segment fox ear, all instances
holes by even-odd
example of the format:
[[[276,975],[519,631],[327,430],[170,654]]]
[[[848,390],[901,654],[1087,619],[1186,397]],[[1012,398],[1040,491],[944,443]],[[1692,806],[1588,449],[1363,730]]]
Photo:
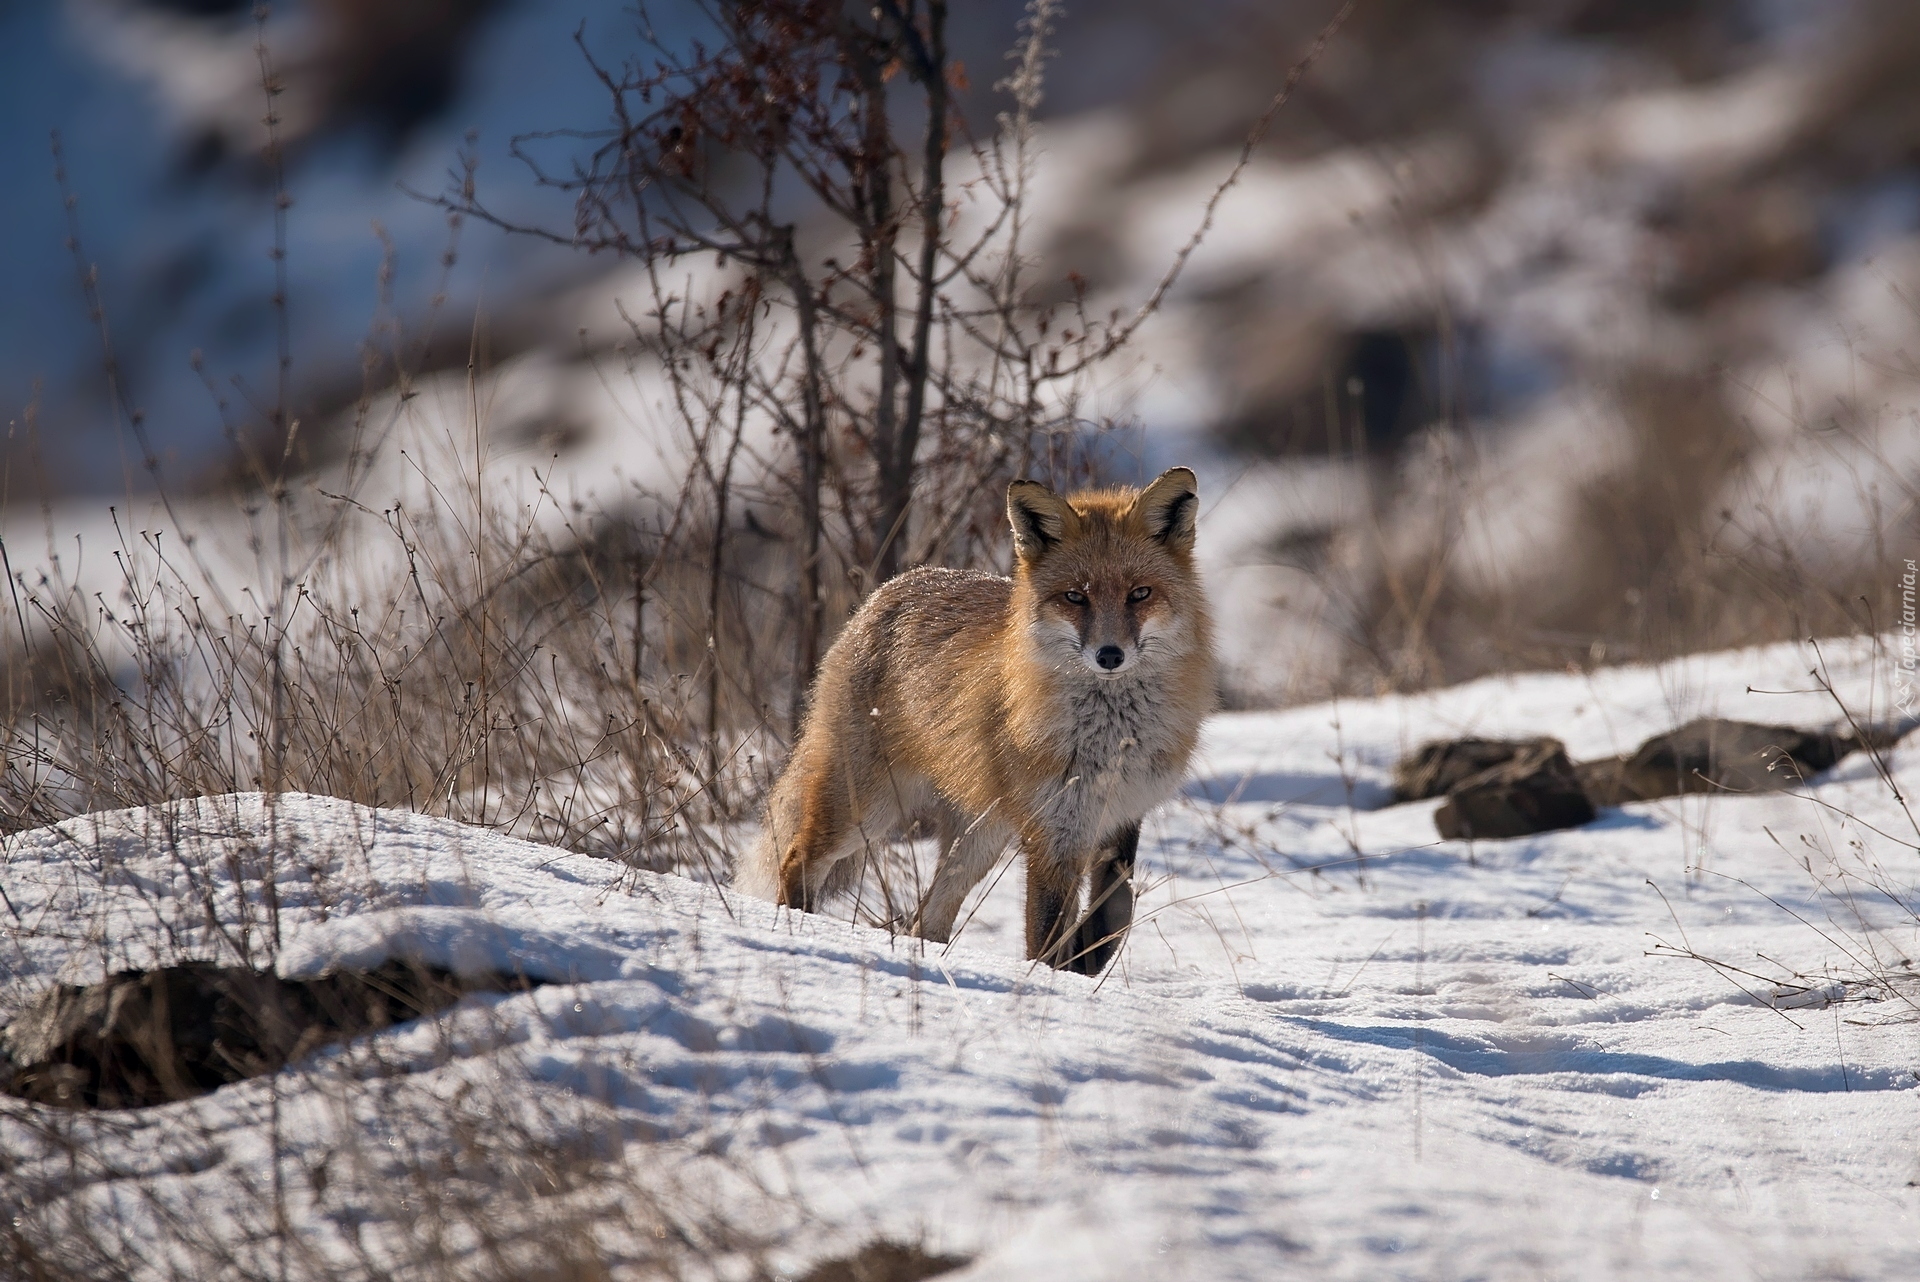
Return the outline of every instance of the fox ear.
[[[1149,535],[1175,551],[1189,551],[1195,543],[1197,517],[1197,479],[1193,470],[1177,466],[1165,472],[1142,491],[1134,501],[1133,510],[1140,518]]]
[[[1021,560],[1036,560],[1064,538],[1073,513],[1067,502],[1043,484],[1028,480],[1016,480],[1008,486],[1007,509],[1017,554]]]

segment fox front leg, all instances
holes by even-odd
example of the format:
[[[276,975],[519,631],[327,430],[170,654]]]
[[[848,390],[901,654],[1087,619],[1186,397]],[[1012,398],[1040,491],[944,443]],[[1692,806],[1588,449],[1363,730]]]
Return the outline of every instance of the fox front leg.
[[[1138,824],[1129,824],[1118,833],[1111,847],[1101,852],[1092,871],[1087,914],[1077,929],[1067,963],[1072,970],[1090,976],[1100,974],[1112,960],[1131,925],[1133,913],[1132,876],[1140,833]]]
[[[1026,895],[1026,934],[1028,959],[1043,961],[1057,969],[1066,966],[1073,945],[1075,920],[1072,910],[1078,886],[1077,870],[1071,862],[1058,858],[1044,844],[1028,843],[1025,850],[1027,876]]]

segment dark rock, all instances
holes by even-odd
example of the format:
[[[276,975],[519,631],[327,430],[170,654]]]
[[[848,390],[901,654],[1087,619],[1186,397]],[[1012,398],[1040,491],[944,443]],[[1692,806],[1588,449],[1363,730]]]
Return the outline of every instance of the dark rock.
[[[1514,837],[1579,826],[1594,820],[1595,810],[1561,744],[1554,739],[1536,740],[1508,760],[1468,778],[1451,789],[1446,802],[1434,814],[1439,835],[1447,839]]]
[[[1784,789],[1828,769],[1847,754],[1862,748],[1888,748],[1915,727],[1911,721],[1835,733],[1710,718],[1697,720],[1647,740],[1633,754],[1570,765],[1560,742],[1550,738],[1519,740],[1465,739],[1429,742],[1394,766],[1395,800],[1413,800],[1444,794],[1449,798],[1434,816],[1443,838],[1507,837],[1576,826],[1592,820],[1594,807],[1707,791],[1751,792]]]
[[[1549,745],[1555,750],[1565,751],[1559,741],[1547,738],[1512,740],[1464,738],[1430,742],[1396,762],[1393,773],[1394,798],[1398,803],[1445,795],[1472,777],[1508,762],[1527,750]]]
[[[72,1107],[142,1107],[206,1094],[225,1084],[270,1073],[317,1047],[442,1010],[468,991],[514,991],[532,986],[517,976],[457,977],[441,969],[391,960],[370,971],[337,973],[310,980],[285,980],[271,972],[195,961],[148,971],[123,971],[92,985],[56,985],[37,996],[0,1034],[0,1089],[19,1097]]]
[[[954,1271],[971,1262],[964,1256],[934,1254],[915,1244],[879,1239],[869,1243],[850,1256],[822,1261],[802,1275],[800,1282],[918,1282]]]
[[[1832,767],[1843,755],[1865,745],[1861,740],[1825,732],[1710,718],[1700,719],[1647,740],[1632,755],[1581,764],[1577,771],[1595,804],[1607,805],[1708,791],[1746,792],[1769,791],[1789,787]]]
[[[1620,756],[1578,763],[1574,767],[1576,775],[1584,791],[1595,806],[1605,807],[1616,806],[1645,798],[1629,783],[1628,766],[1631,756]]]

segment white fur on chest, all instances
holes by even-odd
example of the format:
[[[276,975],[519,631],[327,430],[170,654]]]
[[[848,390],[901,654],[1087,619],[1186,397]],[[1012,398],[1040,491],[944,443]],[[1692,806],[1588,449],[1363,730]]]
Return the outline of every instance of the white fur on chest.
[[[1178,748],[1188,727],[1162,702],[1158,688],[1143,680],[1125,680],[1079,685],[1065,698],[1059,732],[1070,759],[1064,775],[1051,783],[1038,808],[1053,836],[1056,851],[1076,854],[1097,848],[1124,826],[1138,822],[1145,812],[1174,794],[1185,771],[1186,759]]]

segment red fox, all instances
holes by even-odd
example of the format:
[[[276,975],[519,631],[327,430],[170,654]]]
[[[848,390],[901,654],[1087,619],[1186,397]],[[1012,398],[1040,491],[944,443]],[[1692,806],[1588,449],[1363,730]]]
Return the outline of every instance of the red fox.
[[[1198,501],[1195,473],[1174,467],[1145,488],[1086,491],[1063,498],[1038,482],[1015,481],[1006,495],[1017,560],[1012,578],[940,568],[917,568],[884,584],[856,612],[821,664],[800,738],[769,800],[763,837],[735,874],[738,889],[807,911],[854,880],[861,846],[921,814],[933,816],[941,854],[909,927],[925,939],[944,942],[968,893],[1016,838],[1026,865],[1027,956],[1091,975],[1107,966],[1132,920],[1131,878],[1142,816],[1177,789],[1215,694],[1212,626],[1193,557]],[[1083,882],[1091,882],[1085,909],[1078,906]]]

